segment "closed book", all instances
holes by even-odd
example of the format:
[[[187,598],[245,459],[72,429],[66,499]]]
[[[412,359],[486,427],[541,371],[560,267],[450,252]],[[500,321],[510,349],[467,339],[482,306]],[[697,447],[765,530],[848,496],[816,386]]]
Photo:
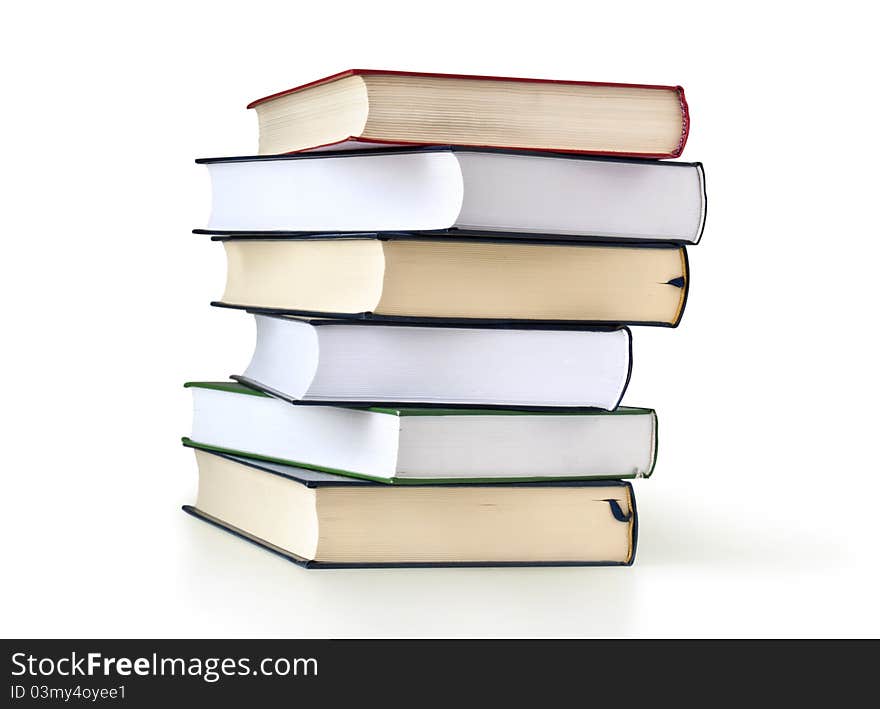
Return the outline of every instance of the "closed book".
[[[428,144],[445,143],[673,158],[681,153],[688,135],[689,117],[683,90],[677,86],[668,86],[439,74],[353,69],[256,100],[249,105],[259,116],[261,154],[285,153],[323,145],[359,141],[401,144]]]
[[[626,327],[602,330],[433,327],[370,324],[362,321],[310,320],[287,317],[256,315],[256,344],[252,360],[243,374],[232,378],[291,402],[305,404],[379,405],[461,407],[577,407],[615,409],[625,392],[631,369],[631,334]]]
[[[597,240],[698,242],[702,233],[706,211],[705,176],[700,163],[604,159],[581,156],[439,146],[429,148],[315,153],[268,157],[209,158],[196,161],[207,166],[212,182],[213,206],[207,228],[196,233],[223,234],[353,232],[418,232],[488,236],[495,234]]]
[[[583,325],[632,324],[677,326],[686,304],[688,269],[685,247],[666,245],[610,245],[533,242],[472,241],[441,239],[383,238],[365,235],[359,238],[221,238],[228,259],[226,288],[217,306],[329,318],[430,324],[434,322],[470,324],[578,324]]]
[[[393,487],[242,457],[196,450],[199,472],[197,504],[183,508],[191,514],[307,568],[407,566],[630,565],[634,559],[637,537],[636,507],[631,485],[622,481],[429,486]]]
[[[185,440],[186,445],[388,483],[503,481],[563,479],[608,479],[646,477],[652,473],[656,456],[656,414],[650,409],[619,407],[613,412],[597,410],[463,409],[383,407],[353,408],[330,406],[297,406],[234,382],[190,382],[194,407],[192,433]]]

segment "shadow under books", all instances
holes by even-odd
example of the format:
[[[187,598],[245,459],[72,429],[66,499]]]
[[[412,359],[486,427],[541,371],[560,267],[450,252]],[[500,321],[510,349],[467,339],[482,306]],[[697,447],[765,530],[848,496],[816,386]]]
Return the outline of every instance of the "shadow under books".
[[[684,503],[664,499],[663,504],[652,505],[649,514],[640,515],[640,533],[638,553],[635,564],[642,567],[712,567],[716,569],[752,569],[785,573],[815,569],[818,565],[828,568],[843,562],[843,552],[818,527],[810,534],[772,517],[772,510],[725,516],[717,510],[695,509]]]

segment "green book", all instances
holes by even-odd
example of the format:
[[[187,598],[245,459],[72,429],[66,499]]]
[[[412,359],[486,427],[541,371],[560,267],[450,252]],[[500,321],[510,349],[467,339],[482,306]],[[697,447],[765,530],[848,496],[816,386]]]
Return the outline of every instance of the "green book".
[[[385,408],[353,408],[289,403],[233,382],[190,382],[194,403],[193,430],[183,443],[191,447],[388,483],[453,483],[632,478],[649,476],[654,468],[657,446],[657,418],[652,409],[620,407],[613,411],[503,409]]]

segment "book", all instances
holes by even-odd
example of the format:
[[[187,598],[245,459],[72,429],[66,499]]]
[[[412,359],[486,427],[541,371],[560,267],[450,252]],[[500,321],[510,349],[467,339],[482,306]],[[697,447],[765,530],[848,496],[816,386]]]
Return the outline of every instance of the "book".
[[[208,168],[212,184],[213,206],[207,228],[194,231],[213,234],[379,232],[420,232],[450,234],[562,237],[571,239],[699,242],[706,214],[705,175],[700,163],[617,160],[579,156],[438,146],[430,148],[332,152],[269,157],[206,158],[196,161]]]
[[[623,481],[441,486],[386,486],[289,466],[196,450],[199,472],[197,505],[183,508],[191,514],[307,568],[324,568],[357,566],[628,565],[633,562],[637,539],[637,516],[632,487]]]
[[[351,408],[324,406],[297,406],[233,382],[189,382],[194,404],[192,434],[183,441],[190,446],[389,483],[569,479],[644,478],[652,473],[656,455],[656,414],[650,409],[619,407],[613,413],[599,410],[545,412],[525,409],[505,410],[383,407]]]
[[[685,307],[688,281],[686,248],[672,245],[609,245],[533,242],[472,241],[443,239],[383,238],[366,235],[359,238],[221,238],[227,257],[227,286],[217,306],[329,318],[428,323],[537,323],[678,325]]]
[[[628,383],[631,367],[631,333],[625,328],[601,330],[476,328],[401,326],[256,315],[256,343],[252,360],[243,374],[232,379],[295,403],[318,403],[438,406],[591,407],[613,410],[620,402]]]
[[[256,100],[247,106],[258,114],[260,134],[259,147],[260,154],[285,153],[323,145],[355,141],[403,144],[432,144],[441,143],[619,154],[628,156],[675,157],[681,153],[687,139],[689,124],[687,105],[682,87],[439,74],[353,69]]]

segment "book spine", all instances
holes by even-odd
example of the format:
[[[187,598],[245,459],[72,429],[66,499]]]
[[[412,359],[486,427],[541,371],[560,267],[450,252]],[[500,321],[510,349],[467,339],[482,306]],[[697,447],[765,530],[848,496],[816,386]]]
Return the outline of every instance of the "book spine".
[[[679,86],[676,89],[678,95],[681,112],[682,125],[680,138],[677,148],[667,157],[675,158],[680,157],[683,151],[689,135],[690,123],[689,107],[686,99],[683,87]]]

